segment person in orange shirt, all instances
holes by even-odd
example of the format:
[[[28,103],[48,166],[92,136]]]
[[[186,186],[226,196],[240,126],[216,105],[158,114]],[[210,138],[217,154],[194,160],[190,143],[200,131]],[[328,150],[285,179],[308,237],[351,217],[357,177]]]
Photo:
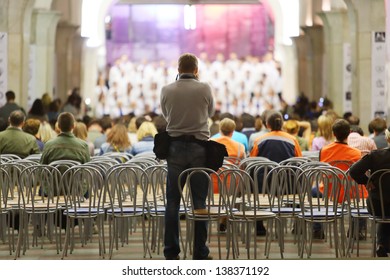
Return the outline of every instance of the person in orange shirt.
[[[226,149],[228,153],[229,157],[236,157],[240,159],[244,158],[246,157],[244,145],[238,142],[233,140],[232,137],[234,131],[236,127],[236,125],[234,121],[228,118],[225,118],[220,122],[219,127],[221,136],[217,138],[212,139],[212,140],[217,142],[226,146]]]
[[[333,123],[332,128],[333,133],[336,139],[336,141],[325,146],[320,150],[319,158],[321,162],[326,162],[331,164],[337,161],[347,161],[352,164],[360,160],[361,156],[361,151],[348,145],[348,137],[350,133],[350,124],[346,120],[342,119],[338,119]],[[322,231],[321,225],[316,225],[316,223],[313,227],[313,236],[316,238],[323,238],[324,235]],[[349,195],[363,194],[360,196],[367,197],[368,193],[364,186],[360,185],[358,190],[351,190]],[[346,199],[344,192],[344,186],[341,186],[339,203]],[[348,171],[349,165],[345,164],[335,165],[343,171]],[[365,225],[363,218],[359,223],[359,228],[362,230]],[[321,185],[319,189],[322,196],[324,189]],[[327,192],[331,192],[331,187],[330,185]],[[315,194],[315,188],[313,191],[313,196],[319,194]],[[358,237],[362,239],[361,235]]]

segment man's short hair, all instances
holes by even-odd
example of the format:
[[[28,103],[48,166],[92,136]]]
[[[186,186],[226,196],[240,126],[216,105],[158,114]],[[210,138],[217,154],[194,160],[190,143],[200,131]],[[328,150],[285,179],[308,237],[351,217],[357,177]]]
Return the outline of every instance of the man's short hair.
[[[15,100],[16,96],[14,92],[12,91],[7,91],[5,95],[6,95],[6,98],[7,102],[14,100]]]
[[[68,112],[62,112],[58,117],[58,121],[57,119],[58,126],[62,133],[63,132],[71,132],[74,127],[75,121],[74,115]]]
[[[342,119],[338,119],[333,123],[332,128],[333,133],[337,140],[337,141],[341,142],[345,141],[350,133],[350,125],[347,120]]]
[[[375,133],[380,133],[384,131],[387,127],[386,121],[382,118],[378,117],[376,118],[370,122],[370,124],[372,128]]]
[[[222,134],[226,136],[235,131],[236,125],[234,121],[228,118],[225,118],[221,120],[219,124],[219,128]]]
[[[246,113],[244,113],[241,115],[241,119],[243,127],[244,128],[251,128],[255,126],[255,117],[250,114]]]
[[[25,115],[21,110],[17,110],[12,112],[11,113],[9,119],[11,126],[17,127],[21,125],[25,120]]]
[[[196,56],[190,53],[186,53],[181,55],[178,61],[178,69],[179,73],[193,73],[197,68],[198,70],[198,60]]]

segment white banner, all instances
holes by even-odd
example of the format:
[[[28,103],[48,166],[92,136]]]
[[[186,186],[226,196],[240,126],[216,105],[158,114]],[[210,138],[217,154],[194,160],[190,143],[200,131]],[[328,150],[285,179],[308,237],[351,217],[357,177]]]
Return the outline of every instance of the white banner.
[[[352,69],[351,62],[352,64],[351,48],[351,44],[349,43],[344,43],[343,48],[343,95],[344,93],[343,102],[343,112],[351,112],[352,114]]]
[[[386,32],[372,32],[372,52],[371,56],[372,60],[371,65],[371,83],[372,97],[371,101],[372,111],[372,117],[381,117],[386,118],[387,112],[387,95],[385,89],[385,84],[386,74],[385,70],[386,56]]]
[[[8,48],[7,33],[0,32],[0,106],[4,105],[6,101],[5,94],[8,89],[7,90],[8,66],[7,58],[8,54]]]

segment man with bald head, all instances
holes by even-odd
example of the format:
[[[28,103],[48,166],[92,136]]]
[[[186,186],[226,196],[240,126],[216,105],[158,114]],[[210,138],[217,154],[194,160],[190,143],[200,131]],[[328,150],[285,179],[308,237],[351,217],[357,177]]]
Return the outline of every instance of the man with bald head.
[[[19,110],[11,112],[9,119],[10,126],[4,131],[0,133],[0,154],[13,154],[23,158],[27,157],[28,155],[40,153],[35,137],[27,133],[23,132],[22,128],[24,124],[25,120],[25,114]]]

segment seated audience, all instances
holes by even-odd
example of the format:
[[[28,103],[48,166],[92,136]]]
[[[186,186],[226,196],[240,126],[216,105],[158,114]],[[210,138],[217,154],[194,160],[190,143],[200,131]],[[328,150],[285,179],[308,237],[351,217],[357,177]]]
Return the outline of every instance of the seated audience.
[[[371,121],[369,125],[370,125],[373,131],[374,135],[373,139],[376,145],[377,149],[387,148],[388,146],[388,142],[386,141],[385,132],[385,131],[387,127],[386,121],[382,118],[380,118],[378,117]]]
[[[73,114],[66,112],[64,112],[59,115],[57,123],[59,128],[60,132],[57,137],[49,141],[45,144],[40,162],[43,164],[49,164],[54,161],[61,160],[73,160],[81,163],[85,163],[90,161],[90,155],[88,145],[86,142],[76,137],[72,132],[75,126],[75,120]]]
[[[145,120],[140,126],[137,132],[137,142],[133,144],[131,152],[131,154],[135,155],[146,152],[153,152],[154,142],[154,137],[157,133],[157,130],[155,126],[152,122],[146,121]]]
[[[127,131],[127,127],[122,124],[117,124],[112,127],[112,129],[108,132],[107,137],[107,141],[101,145],[100,151],[100,155],[103,155],[104,153],[113,152],[118,152],[131,153],[131,143],[128,136]]]
[[[284,126],[284,130],[296,138],[302,151],[308,151],[309,149],[309,145],[308,143],[310,139],[311,131],[310,124],[309,122],[292,120],[289,120],[285,122]],[[298,133],[301,127],[302,128],[304,129],[303,133],[303,137],[298,136]]]
[[[76,122],[73,130],[73,134],[78,138],[86,142],[88,145],[90,156],[94,156],[94,144],[90,141],[88,141],[88,135],[87,128],[85,124],[81,122]]]
[[[311,150],[314,151],[319,151],[324,146],[331,143],[334,139],[332,131],[332,125],[334,120],[333,117],[326,115],[322,115],[318,118],[317,122],[318,122],[317,136],[313,138]]]
[[[37,119],[27,119],[25,123],[22,128],[24,132],[25,132],[34,136],[36,140],[38,146],[41,152],[43,150],[44,144],[40,139],[39,136],[39,130],[41,122]]]
[[[16,110],[11,113],[9,119],[10,126],[4,131],[0,132],[0,154],[13,154],[23,158],[27,157],[28,155],[40,153],[40,151],[35,137],[27,133],[23,132],[22,128],[25,122],[25,115],[21,110]]]
[[[349,146],[359,149],[361,151],[362,157],[371,152],[372,151],[377,149],[376,145],[374,141],[368,137],[363,136],[363,131],[359,126],[355,125],[351,125],[351,131],[348,137],[347,141]]]

